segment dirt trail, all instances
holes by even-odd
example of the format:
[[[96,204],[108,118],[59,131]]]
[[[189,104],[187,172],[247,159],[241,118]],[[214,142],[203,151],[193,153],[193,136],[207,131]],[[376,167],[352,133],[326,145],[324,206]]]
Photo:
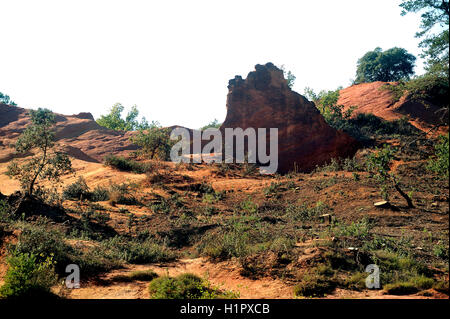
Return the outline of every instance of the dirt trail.
[[[252,280],[241,276],[237,266],[230,262],[211,263],[202,258],[196,258],[194,259],[185,259],[163,266],[153,264],[145,265],[129,265],[122,269],[115,270],[103,276],[102,279],[106,280],[110,280],[119,275],[127,275],[134,271],[154,270],[159,276],[169,275],[174,276],[189,272],[208,279],[213,285],[222,289],[231,290],[240,294],[240,298],[245,299],[290,299],[295,298],[293,294],[293,287],[282,282],[271,278],[261,278],[257,280]],[[66,290],[66,297],[72,299],[146,299],[150,298],[148,287],[149,283],[142,281],[135,281],[133,282],[116,282],[109,285],[98,285],[91,283],[82,283],[80,289]],[[448,299],[447,295],[431,290],[425,293],[405,296],[384,294],[383,290],[375,290],[353,291],[337,288],[334,292],[324,297],[326,299]]]
[[[256,280],[252,280],[241,276],[237,266],[230,262],[211,263],[202,258],[197,258],[193,259],[181,259],[180,261],[162,266],[153,264],[145,265],[129,265],[122,269],[113,271],[101,278],[104,279],[111,279],[119,275],[125,275],[134,271],[153,270],[160,276],[168,274],[171,276],[176,276],[180,274],[189,272],[208,279],[212,285],[228,290],[240,293],[240,298],[251,299],[284,299],[293,298],[292,287],[272,278],[263,278]],[[138,281],[127,283],[114,283],[108,286],[101,286],[89,283],[84,285],[79,289],[75,289],[68,292],[68,298],[79,299],[90,299],[94,298],[109,299],[121,298],[119,299],[149,298],[148,286],[148,282]]]

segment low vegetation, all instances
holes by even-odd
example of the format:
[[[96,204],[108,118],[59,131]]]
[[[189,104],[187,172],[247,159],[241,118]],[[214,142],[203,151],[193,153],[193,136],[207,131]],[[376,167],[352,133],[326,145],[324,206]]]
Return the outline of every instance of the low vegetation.
[[[135,172],[133,173],[141,174],[146,172],[152,167],[148,164],[146,164],[129,159],[127,159],[124,157],[112,155],[107,155],[104,160],[104,164],[111,167],[119,170],[122,171]]]
[[[149,289],[152,299],[236,299],[239,295],[233,292],[224,290],[223,291],[211,285],[208,281],[190,273],[185,273],[175,277],[164,276],[155,279],[150,282]]]

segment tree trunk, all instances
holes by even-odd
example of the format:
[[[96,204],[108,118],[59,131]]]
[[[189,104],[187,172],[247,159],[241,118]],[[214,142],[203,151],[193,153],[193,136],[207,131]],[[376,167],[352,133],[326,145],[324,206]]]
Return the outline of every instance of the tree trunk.
[[[414,208],[414,206],[411,199],[406,193],[402,191],[398,184],[394,181],[393,180],[393,185],[394,187],[399,193],[406,201],[408,205],[409,208]]]

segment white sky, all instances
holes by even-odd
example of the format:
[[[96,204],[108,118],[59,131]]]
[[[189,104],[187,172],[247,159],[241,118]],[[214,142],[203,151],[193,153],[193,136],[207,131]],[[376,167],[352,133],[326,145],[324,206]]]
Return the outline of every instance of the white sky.
[[[157,120],[163,125],[182,125],[196,129],[216,118],[222,122],[226,114],[227,81],[237,75],[247,76],[257,63],[262,64],[270,61],[277,65],[283,64],[297,76],[294,90],[302,94],[305,85],[317,90],[348,86],[355,73],[357,60],[366,52],[378,46],[385,50],[395,46],[402,47],[418,57],[420,50],[414,34],[419,29],[420,17],[412,14],[402,17],[396,0],[320,0],[266,1],[260,0],[190,1],[110,1],[43,1],[0,0],[0,38],[2,43],[0,53],[0,92],[7,94],[20,106],[27,108],[47,107],[58,113],[71,114],[90,112],[96,117],[105,113],[116,101],[121,103],[128,109],[133,103],[148,120]],[[418,58],[416,73],[423,73],[422,61]]]

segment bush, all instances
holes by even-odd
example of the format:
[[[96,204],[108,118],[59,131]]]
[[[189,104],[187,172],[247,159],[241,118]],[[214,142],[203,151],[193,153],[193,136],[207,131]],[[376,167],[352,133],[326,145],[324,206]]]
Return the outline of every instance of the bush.
[[[90,196],[90,191],[83,177],[80,176],[77,180],[77,181],[67,186],[63,191],[63,197],[66,199],[80,200],[81,199],[88,199]]]
[[[13,255],[7,258],[7,262],[9,266],[5,278],[5,283],[0,289],[0,296],[4,298],[21,298],[28,297],[39,298],[52,296],[50,289],[57,281],[57,277],[54,268],[54,262],[51,256],[41,261],[33,254],[15,252]]]
[[[62,232],[52,227],[49,221],[44,218],[40,218],[36,222],[30,223],[24,223],[21,228],[21,232],[18,238],[17,244],[13,246],[13,251],[14,251],[20,254],[33,254],[38,262],[43,262],[48,256],[52,256],[58,273],[64,273],[66,266],[71,263],[71,259],[68,254],[74,253],[73,248],[65,243],[64,236]]]
[[[103,247],[110,251],[109,255],[114,258],[122,260],[132,264],[139,264],[170,261],[175,259],[174,253],[164,246],[156,244],[156,243],[149,240],[144,241],[140,241],[133,239],[129,240],[124,237],[117,236],[108,240],[107,240],[102,243]]]
[[[441,135],[438,140],[438,142],[435,146],[435,158],[431,159],[427,167],[430,170],[440,175],[444,178],[449,179],[449,134],[445,135]]]
[[[11,212],[11,208],[7,202],[6,200],[1,200],[0,198],[0,222],[8,222],[13,217]]]
[[[221,234],[212,234],[206,237],[198,248],[204,256],[207,256],[213,259],[224,260],[234,257],[243,257],[248,255],[250,247],[250,235],[245,227],[239,224],[233,225],[232,229]]]
[[[109,197],[109,201],[112,206],[115,206],[116,204],[131,205],[137,204],[138,202],[135,197],[131,194],[130,189],[130,185],[126,184],[127,183],[123,183],[121,184],[112,184],[110,188]]]
[[[344,111],[344,106],[338,104],[341,87],[334,91],[321,91],[318,95],[308,88],[306,93],[315,102],[318,109],[323,116],[325,120],[329,125],[338,130],[343,130],[361,143],[366,144],[371,144],[371,135],[388,135],[397,134],[409,136],[420,132],[418,129],[411,125],[406,117],[398,120],[388,121],[379,118],[372,114],[359,113],[354,117],[351,116],[355,107],[351,107]]]
[[[312,269],[311,272],[303,275],[299,284],[294,287],[294,296],[315,297],[322,297],[327,294],[331,292],[335,289],[336,285],[335,281],[330,279],[326,276],[322,274],[316,269]]]
[[[98,186],[92,191],[90,198],[91,197],[90,199],[95,202],[100,201],[106,201],[110,199],[110,193],[108,189],[104,187]]]
[[[309,221],[314,219],[321,214],[331,210],[327,205],[320,201],[313,207],[309,207],[305,205],[301,205],[289,204],[286,208],[284,216],[292,220],[297,221]]]
[[[223,292],[211,286],[208,282],[193,274],[189,273],[185,273],[174,278],[167,276],[156,278],[150,282],[149,289],[152,299],[224,299],[237,298],[238,294],[227,291]]]
[[[130,139],[132,142],[140,147],[140,149],[137,153],[142,155],[150,159],[168,160],[170,157],[170,153],[171,147],[177,142],[170,139],[170,133],[171,133],[169,128],[163,128],[158,125],[154,125],[144,130],[139,130],[136,135],[132,136]]]
[[[401,81],[396,84],[387,84],[382,87],[382,89],[386,89],[391,91],[393,95],[393,102],[397,102],[401,97],[407,94],[409,98],[415,101],[426,103],[432,103],[438,106],[448,106],[448,100],[449,85],[448,78],[441,75],[427,73],[409,81]]]
[[[141,174],[145,173],[148,169],[148,165],[143,164],[133,160],[127,159],[125,157],[117,156],[111,154],[111,155],[106,156],[104,160],[104,164],[122,171],[133,172],[137,174]]]
[[[112,281],[117,282],[123,282],[142,281],[151,281],[154,279],[158,277],[158,276],[154,271],[150,270],[146,270],[144,271],[135,271],[125,275],[119,275],[112,278]]]
[[[384,288],[385,292],[390,294],[397,295],[405,295],[417,293],[419,291],[428,289],[432,288],[434,284],[434,280],[432,278],[428,278],[423,276],[415,276],[406,281],[395,282],[395,283],[385,285]]]

